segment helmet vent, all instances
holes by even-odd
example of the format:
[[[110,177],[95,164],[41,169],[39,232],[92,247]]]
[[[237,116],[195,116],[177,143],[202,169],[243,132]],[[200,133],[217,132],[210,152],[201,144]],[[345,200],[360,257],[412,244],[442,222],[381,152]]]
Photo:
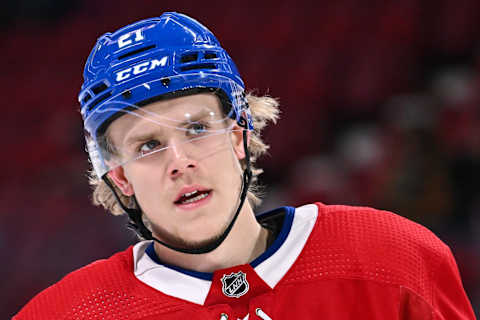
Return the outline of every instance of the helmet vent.
[[[106,90],[109,87],[103,82],[101,82],[101,83],[91,88],[92,92],[96,95]]]
[[[181,71],[187,71],[197,69],[215,69],[217,68],[215,64],[211,63],[203,63],[199,64],[195,64],[181,67]]]
[[[170,79],[168,78],[163,78],[160,80],[162,84],[166,87],[168,87],[168,86],[170,83]]]
[[[213,59],[217,58],[217,54],[213,52],[208,52],[204,54],[204,59]]]
[[[92,98],[90,94],[87,93],[87,95],[86,93],[82,100],[83,105],[84,104],[86,103]]]
[[[180,62],[182,63],[186,63],[190,62],[197,61],[198,57],[198,53],[189,53],[181,56],[181,58]]]
[[[131,90],[127,90],[123,92],[122,95],[125,99],[130,99],[132,95],[132,94]]]
[[[111,92],[107,92],[107,93],[101,96],[96,99],[89,105],[88,110],[89,111],[90,111],[96,106],[103,101],[112,95],[112,93]]]
[[[131,51],[126,53],[119,56],[118,59],[118,60],[122,60],[123,59],[140,53],[154,48],[157,46],[154,44],[152,45],[147,46]]]

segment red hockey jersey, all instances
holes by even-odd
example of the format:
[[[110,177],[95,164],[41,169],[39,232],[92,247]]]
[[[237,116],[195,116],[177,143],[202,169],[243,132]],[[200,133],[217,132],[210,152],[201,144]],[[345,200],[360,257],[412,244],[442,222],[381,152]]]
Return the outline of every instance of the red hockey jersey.
[[[283,207],[264,214],[262,218],[282,213],[284,217],[281,229],[276,239],[262,255],[249,264],[218,270],[212,274],[196,272],[162,264],[156,256],[151,241],[143,241],[107,259],[95,262],[70,274],[32,299],[13,319],[59,320],[74,319],[132,319],[141,320],[204,319],[233,320],[242,319],[285,320],[289,319],[358,320],[388,319],[431,320],[475,319],[472,308],[464,291],[455,261],[448,247],[427,229],[395,214],[368,208],[340,206],[327,206],[319,203],[298,208]]]

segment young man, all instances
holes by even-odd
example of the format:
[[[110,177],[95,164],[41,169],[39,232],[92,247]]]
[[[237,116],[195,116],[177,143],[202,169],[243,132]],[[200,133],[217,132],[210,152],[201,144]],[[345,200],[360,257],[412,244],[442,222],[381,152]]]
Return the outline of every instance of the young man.
[[[268,149],[260,138],[260,131],[268,121],[275,121],[278,115],[277,102],[270,98],[245,95],[243,82],[233,62],[211,32],[195,20],[177,13],[165,13],[161,17],[141,21],[101,37],[88,58],[84,74],[85,81],[79,96],[89,154],[93,167],[91,181],[95,188],[94,200],[115,214],[128,213],[132,227],[144,240],[108,259],[95,262],[66,276],[63,280],[37,295],[14,319],[276,319],[475,319],[473,311],[464,291],[454,259],[448,247],[426,229],[392,213],[366,208],[312,204],[297,208],[285,207],[255,216],[252,208],[258,200],[252,190],[259,170],[253,167],[254,160]]]

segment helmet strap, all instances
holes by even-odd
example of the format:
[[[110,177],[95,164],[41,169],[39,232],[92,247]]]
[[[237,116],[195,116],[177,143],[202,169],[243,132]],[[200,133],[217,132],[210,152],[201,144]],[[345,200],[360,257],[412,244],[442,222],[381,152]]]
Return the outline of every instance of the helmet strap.
[[[247,120],[241,117],[239,123],[243,128],[243,144],[245,152],[246,167],[242,176],[242,189],[241,189],[239,205],[230,223],[221,236],[214,241],[214,242],[202,247],[192,249],[173,246],[165,242],[154,237],[152,233],[145,225],[142,218],[142,212],[135,196],[133,197],[137,208],[129,208],[122,202],[113,185],[106,175],[101,178],[111,190],[117,202],[129,217],[128,227],[135,231],[138,236],[147,240],[152,240],[168,248],[178,252],[189,254],[202,254],[211,252],[220,246],[229,234],[233,227],[233,226],[237,219],[245,201],[252,178],[252,174],[250,160],[250,154],[248,148],[247,136],[248,126]]]

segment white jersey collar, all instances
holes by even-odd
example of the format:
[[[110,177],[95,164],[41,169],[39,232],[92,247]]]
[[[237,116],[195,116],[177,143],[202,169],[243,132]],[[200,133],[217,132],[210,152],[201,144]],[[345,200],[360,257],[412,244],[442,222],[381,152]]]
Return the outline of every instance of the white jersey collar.
[[[273,289],[293,265],[301,253],[312,231],[318,216],[318,207],[312,204],[296,208],[285,207],[286,214],[280,234],[266,252],[250,264],[258,275]],[[142,282],[168,295],[198,304],[203,305],[211,287],[211,282],[205,273],[199,273],[196,277],[196,272],[169,267],[153,260],[145,251],[151,245],[151,241],[143,241],[136,244],[133,248],[134,274]]]

